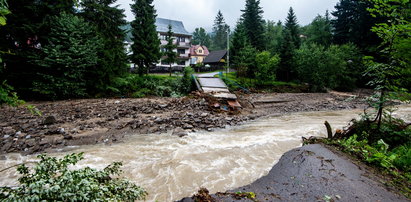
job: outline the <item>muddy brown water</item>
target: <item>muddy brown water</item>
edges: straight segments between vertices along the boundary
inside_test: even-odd
[[[263,118],[240,126],[232,127],[211,132],[198,132],[182,138],[176,137],[170,134],[152,135],[130,135],[121,143],[114,144],[110,146],[104,145],[93,145],[77,147],[70,147],[63,150],[51,152],[50,155],[59,156],[75,152],[85,152],[85,159],[79,163],[78,168],[87,166],[100,169],[115,161],[123,161],[123,176],[146,188],[149,193],[148,201],[173,201],[192,195],[201,187],[206,187],[212,192],[223,191],[246,185],[267,174],[284,153],[294,148],[301,146],[301,136],[325,136],[326,131],[323,124],[326,119],[332,126],[334,130],[346,126],[351,119],[360,117],[361,110],[345,110],[343,111],[319,112],[307,112],[275,117]],[[25,156],[13,153],[2,157],[0,161],[0,170],[13,165],[35,159],[35,155]],[[0,174],[0,186],[16,186],[18,176],[13,168]],[[411,105],[400,106],[394,115],[411,121]]]

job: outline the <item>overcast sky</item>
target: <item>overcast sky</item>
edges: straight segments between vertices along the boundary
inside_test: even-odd
[[[245,0],[154,0],[154,4],[157,11],[158,17],[183,21],[184,25],[189,32],[193,32],[196,27],[203,27],[209,31],[211,30],[214,20],[218,10],[221,10],[226,21],[231,27],[234,27],[241,14],[241,10],[244,9],[245,4]],[[304,25],[308,24],[319,14],[323,15],[327,10],[332,11],[339,0],[261,0],[261,6],[264,11],[263,17],[267,20],[272,20],[276,21],[280,20],[284,22],[290,6],[293,7],[300,25]],[[127,20],[131,21],[134,17],[130,10],[129,4],[134,2],[131,0],[118,0],[117,4],[120,4],[120,7],[126,10]]]

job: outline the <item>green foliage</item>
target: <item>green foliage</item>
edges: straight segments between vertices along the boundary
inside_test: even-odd
[[[18,99],[17,93],[13,92],[14,89],[4,81],[0,81],[0,92],[0,105],[5,104],[12,106],[17,106],[25,102],[22,102],[24,101]],[[7,7],[7,2],[4,0],[0,0],[0,26],[2,26],[6,25],[6,15],[10,14],[10,12]],[[2,73],[3,67],[1,56],[1,51],[0,53],[0,73]]]
[[[201,27],[200,28],[196,28],[194,32],[193,31],[193,35],[191,43],[194,45],[198,45],[207,46],[205,47],[210,48],[211,42],[211,37],[207,34],[205,29]]]
[[[375,54],[377,47],[381,40],[377,36],[375,33],[371,32],[372,26],[384,19],[373,18],[367,10],[367,8],[372,7],[372,4],[367,0],[341,0],[335,7],[335,11],[331,13],[334,17],[331,21],[333,28],[333,42],[336,44],[345,44],[350,42],[353,43],[357,46],[364,52],[367,54]]]
[[[87,23],[81,18],[70,14],[62,13],[61,15],[51,18],[51,22],[52,28],[48,40],[48,45],[43,48],[39,54],[34,57],[34,62],[41,67],[38,74],[41,76],[41,80],[35,81],[33,90],[48,98],[58,99],[82,97],[86,96],[86,77],[87,72],[94,68],[98,61],[97,51],[101,42],[95,35],[92,29],[90,29],[91,25]]]
[[[248,41],[247,36],[245,31],[243,22],[241,20],[237,22],[236,26],[231,38],[230,54],[232,59],[232,64],[235,65],[239,63],[241,61],[237,61],[239,52],[243,49],[249,44]]]
[[[409,58],[402,58],[410,54],[403,54],[404,52],[404,47],[402,43],[407,42],[411,38],[409,34],[411,30],[411,7],[408,0],[387,0],[383,1],[377,0],[370,0],[370,2],[373,6],[373,8],[368,9],[374,17],[380,16],[389,20],[386,22],[377,24],[372,29],[378,36],[382,40],[380,56],[382,60],[378,61],[371,57],[367,57],[366,62],[368,68],[365,74],[372,78],[371,82],[369,84],[379,92],[378,98],[373,105],[378,111],[375,119],[378,123],[377,129],[380,130],[383,119],[384,110],[387,104],[391,99],[398,98],[398,95],[402,95],[403,99],[410,99],[409,89],[403,89],[404,83],[409,83],[411,66]],[[405,48],[406,53],[409,48]]]
[[[227,35],[230,30],[229,26],[226,24],[224,19],[223,15],[220,10],[219,10],[216,17],[214,21],[213,30],[212,45],[211,50],[222,50],[227,49]]]
[[[347,45],[339,46],[333,45],[328,48],[326,48],[320,45],[312,44],[304,44],[301,48],[297,50],[295,55],[296,65],[296,69],[298,73],[298,78],[303,82],[309,83],[311,87],[311,91],[324,91],[325,88],[351,90],[355,87],[355,75],[362,71],[361,64],[358,60],[358,50],[352,45]]]
[[[163,60],[168,63],[169,63],[169,73],[171,77],[172,69],[172,64],[176,62],[177,60],[177,53],[173,51],[177,48],[177,44],[176,46],[173,41],[174,41],[172,29],[172,27],[170,24],[168,27],[168,31],[166,36],[167,44],[162,47],[166,49],[165,53],[163,53],[166,58]]]
[[[190,67],[185,67],[183,71],[183,75],[180,82],[180,92],[185,94],[191,92],[193,88],[193,80],[192,75],[194,72],[194,70]]]
[[[307,37],[306,42],[309,43],[314,43],[328,47],[330,44],[331,46],[332,36],[330,18],[328,12],[328,10],[324,17],[320,15],[319,15],[307,26],[305,31],[303,34]]]
[[[4,187],[0,188],[0,199],[3,201],[91,201],[125,201],[144,200],[148,193],[142,188],[126,180],[119,178],[113,178],[113,176],[118,176],[121,172],[120,168],[123,163],[116,162],[99,171],[88,167],[76,170],[74,170],[68,167],[76,164],[83,159],[83,153],[68,155],[61,159],[39,155],[40,161],[36,164],[32,170],[25,165],[19,166],[17,170],[22,176],[18,179],[21,185],[17,188],[12,188]]]
[[[411,144],[406,144],[408,145],[402,145],[394,149],[393,149],[391,153],[396,155],[396,157],[393,161],[393,165],[398,168],[407,172],[411,172]],[[411,175],[409,179],[411,180]]]
[[[233,57],[233,61],[234,60],[237,67],[238,75],[238,76],[243,77],[254,78],[256,69],[255,68],[255,58],[257,50],[247,43],[246,46],[238,50],[237,54]]]
[[[10,12],[7,7],[8,7],[6,0],[0,0],[0,26],[2,26],[6,25],[6,15],[10,14]],[[0,61],[1,63],[1,59],[0,57]]]
[[[14,89],[4,81],[0,85],[0,107],[3,103],[4,104],[15,107],[19,105],[24,104],[24,101],[20,100],[18,97],[16,92],[13,92]]]
[[[280,54],[281,44],[283,40],[283,30],[284,28],[280,20],[276,24],[272,21],[268,20],[265,26],[265,42],[266,46],[265,49],[271,53],[274,54]]]
[[[262,83],[275,81],[276,76],[276,72],[280,59],[278,55],[276,55],[272,56],[267,50],[256,55],[256,60],[255,58],[256,65],[256,69],[255,76],[258,81]]]
[[[83,0],[81,3],[81,10],[80,14],[86,21],[94,26],[96,30],[96,34],[101,38],[101,44],[98,50],[98,62],[96,68],[93,68],[87,75],[87,86],[89,94],[107,93],[108,87],[112,85],[114,78],[121,76],[129,70],[129,66],[127,64],[127,56],[124,47],[125,32],[120,28],[128,23],[125,20],[124,10],[119,9],[118,6],[110,6],[117,2],[114,0],[107,0],[103,1],[97,0]]]
[[[155,24],[156,20],[156,11],[153,4],[153,0],[135,0],[135,4],[131,4],[131,9],[134,15],[135,15],[135,19],[131,22],[132,32],[132,36],[133,44],[131,48],[133,52],[130,59],[136,65],[138,69],[138,74],[141,76],[147,73],[152,64],[157,62],[161,56],[159,45],[160,47],[160,41],[158,37]]]
[[[369,163],[389,170],[395,174],[398,169],[405,172],[411,172],[411,148],[409,144],[402,145],[391,150],[388,150],[390,146],[381,139],[375,143],[371,144],[365,139],[359,141],[359,136],[354,135],[346,139],[337,140],[335,143],[343,147],[345,151],[349,152],[356,155],[365,161]],[[363,132],[362,136],[370,136],[365,132]]]
[[[262,17],[263,12],[264,12],[260,6],[260,0],[246,0],[245,10],[240,10],[243,12],[241,17],[243,21],[244,25],[244,29],[247,37],[247,39],[253,48],[260,51],[264,50],[265,47],[264,34],[263,15]]]
[[[287,17],[285,25],[283,31],[283,40],[281,44],[281,48],[280,53],[281,60],[280,67],[277,74],[279,79],[285,81],[289,81],[296,78],[295,60],[294,55],[295,57],[295,50],[299,48],[301,43],[298,23],[294,12],[291,6],[290,8]]]
[[[184,73],[182,77],[156,76],[154,75],[140,76],[133,74],[129,74],[124,77],[119,77],[115,79],[115,85],[111,87],[112,94],[116,96],[122,96],[138,98],[149,96],[170,97],[179,97],[191,92],[193,86],[192,83],[192,79],[191,75],[194,71],[189,67],[184,68]]]
[[[300,34],[298,22],[295,14],[292,7],[290,7],[285,23],[285,25],[284,29],[288,31],[291,37],[291,40],[295,48],[299,48],[301,44]]]

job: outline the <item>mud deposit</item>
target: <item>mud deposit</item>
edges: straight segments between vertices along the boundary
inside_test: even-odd
[[[338,93],[310,94],[261,94],[239,95],[239,101],[244,108],[238,113],[232,113],[218,112],[211,109],[205,99],[197,97],[173,98],[129,99],[100,99],[74,100],[51,102],[40,102],[30,103],[38,108],[42,113],[42,117],[31,114],[25,107],[13,108],[4,106],[0,110],[0,153],[21,152],[28,154],[65,146],[82,145],[101,143],[110,144],[124,140],[125,134],[148,134],[170,132],[177,128],[181,132],[195,132],[201,130],[211,131],[217,128],[223,128],[227,126],[240,124],[263,116],[288,114],[294,112],[354,109],[364,107],[364,93],[358,92],[352,94]]]

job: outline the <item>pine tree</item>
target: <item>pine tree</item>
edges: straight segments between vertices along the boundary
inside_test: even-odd
[[[0,49],[13,54],[4,55],[3,60],[7,67],[2,74],[21,96],[32,99],[35,98],[31,90],[33,83],[38,77],[37,73],[38,65],[32,61],[32,57],[38,54],[40,48],[48,45],[48,40],[51,29],[51,17],[58,16],[61,12],[70,13],[74,13],[74,0],[63,0],[59,1],[51,0],[12,0],[7,2],[10,13],[7,17],[7,24],[0,29]]]
[[[376,24],[385,21],[384,17],[373,18],[367,9],[372,7],[371,1],[359,0],[341,0],[335,7],[335,11],[331,13],[334,17],[334,19],[330,21],[333,27],[333,36],[334,34],[333,42],[337,44],[344,44],[350,42],[354,43],[364,51],[365,51],[365,54],[370,54],[375,55],[377,48],[381,41],[375,33],[370,30]]]
[[[265,37],[266,45],[265,49],[274,55],[275,54],[279,54],[282,41],[283,41],[283,26],[281,21],[279,21],[276,23],[272,21],[267,21],[265,28]]]
[[[209,48],[210,48],[211,40],[210,36],[207,34],[205,29],[201,27],[200,28],[196,28],[194,33],[193,31],[193,34],[192,41],[191,41],[193,45],[200,45],[205,46]]]
[[[299,33],[299,29],[296,17],[292,7],[290,7],[289,11],[283,31],[283,40],[281,45],[281,49],[280,53],[281,59],[280,67],[278,68],[277,75],[280,80],[289,81],[296,78],[295,72],[294,63],[293,59],[295,50],[299,48],[301,43]]]
[[[91,25],[87,23],[81,18],[72,14],[63,13],[59,16],[50,18],[51,31],[48,39],[50,43],[42,48],[41,53],[35,56],[34,62],[41,67],[38,73],[42,78],[35,82],[32,90],[37,92],[47,98],[58,99],[77,98],[86,96],[86,75],[87,71],[95,67],[98,61],[97,51],[101,42],[94,32]]]
[[[169,64],[169,76],[171,76],[172,70],[172,64],[176,62],[177,60],[177,53],[174,51],[177,47],[178,46],[174,44],[174,40],[173,36],[172,27],[170,24],[168,27],[168,31],[166,36],[167,44],[164,46],[162,47],[164,48],[166,52],[163,54],[167,57],[163,60]]]
[[[242,13],[242,18],[244,23],[244,27],[249,41],[254,48],[261,51],[265,49],[264,32],[263,18],[262,17],[263,11],[261,7],[259,6],[260,2],[260,0],[246,0],[246,5],[244,10],[242,10],[243,14]]]
[[[238,58],[237,56],[242,49],[246,47],[249,43],[245,31],[243,22],[241,20],[237,22],[235,29],[232,35],[231,40],[230,53],[232,57],[233,58],[232,63],[236,65],[240,63],[241,62],[237,60]]]
[[[320,15],[319,15],[308,25],[304,34],[306,35],[308,44],[309,43],[314,43],[325,46],[327,47],[331,45],[332,39],[332,34],[330,21],[329,17],[328,12],[328,10],[324,17]]]
[[[149,68],[160,59],[161,55],[159,47],[160,47],[160,41],[157,35],[155,21],[156,23],[156,11],[153,5],[153,0],[133,0],[136,2],[130,6],[135,16],[135,20],[131,22],[133,40],[133,44],[131,47],[133,53],[131,56],[131,60],[138,68],[138,73],[141,77],[144,74],[148,73]]]
[[[222,50],[227,48],[227,32],[229,32],[229,27],[225,22],[223,15],[220,10],[218,13],[215,19],[213,28],[213,32],[214,36],[213,36],[212,50]]]
[[[285,25],[285,30],[289,30],[288,31],[291,36],[292,43],[294,44],[294,47],[298,49],[300,47],[301,43],[299,29],[299,27],[296,16],[294,12],[292,7],[290,7],[286,20]]]
[[[99,63],[97,67],[94,71],[90,72],[88,85],[90,89],[97,88],[97,93],[102,93],[107,91],[113,83],[115,78],[123,75],[129,68],[127,64],[127,56],[125,52],[123,43],[125,36],[125,32],[119,27],[127,25],[127,23],[125,19],[124,10],[118,8],[118,6],[110,7],[118,0],[84,0],[80,3],[83,9],[81,13],[85,20],[96,27],[96,32],[102,39],[103,44],[101,49],[99,51]]]

